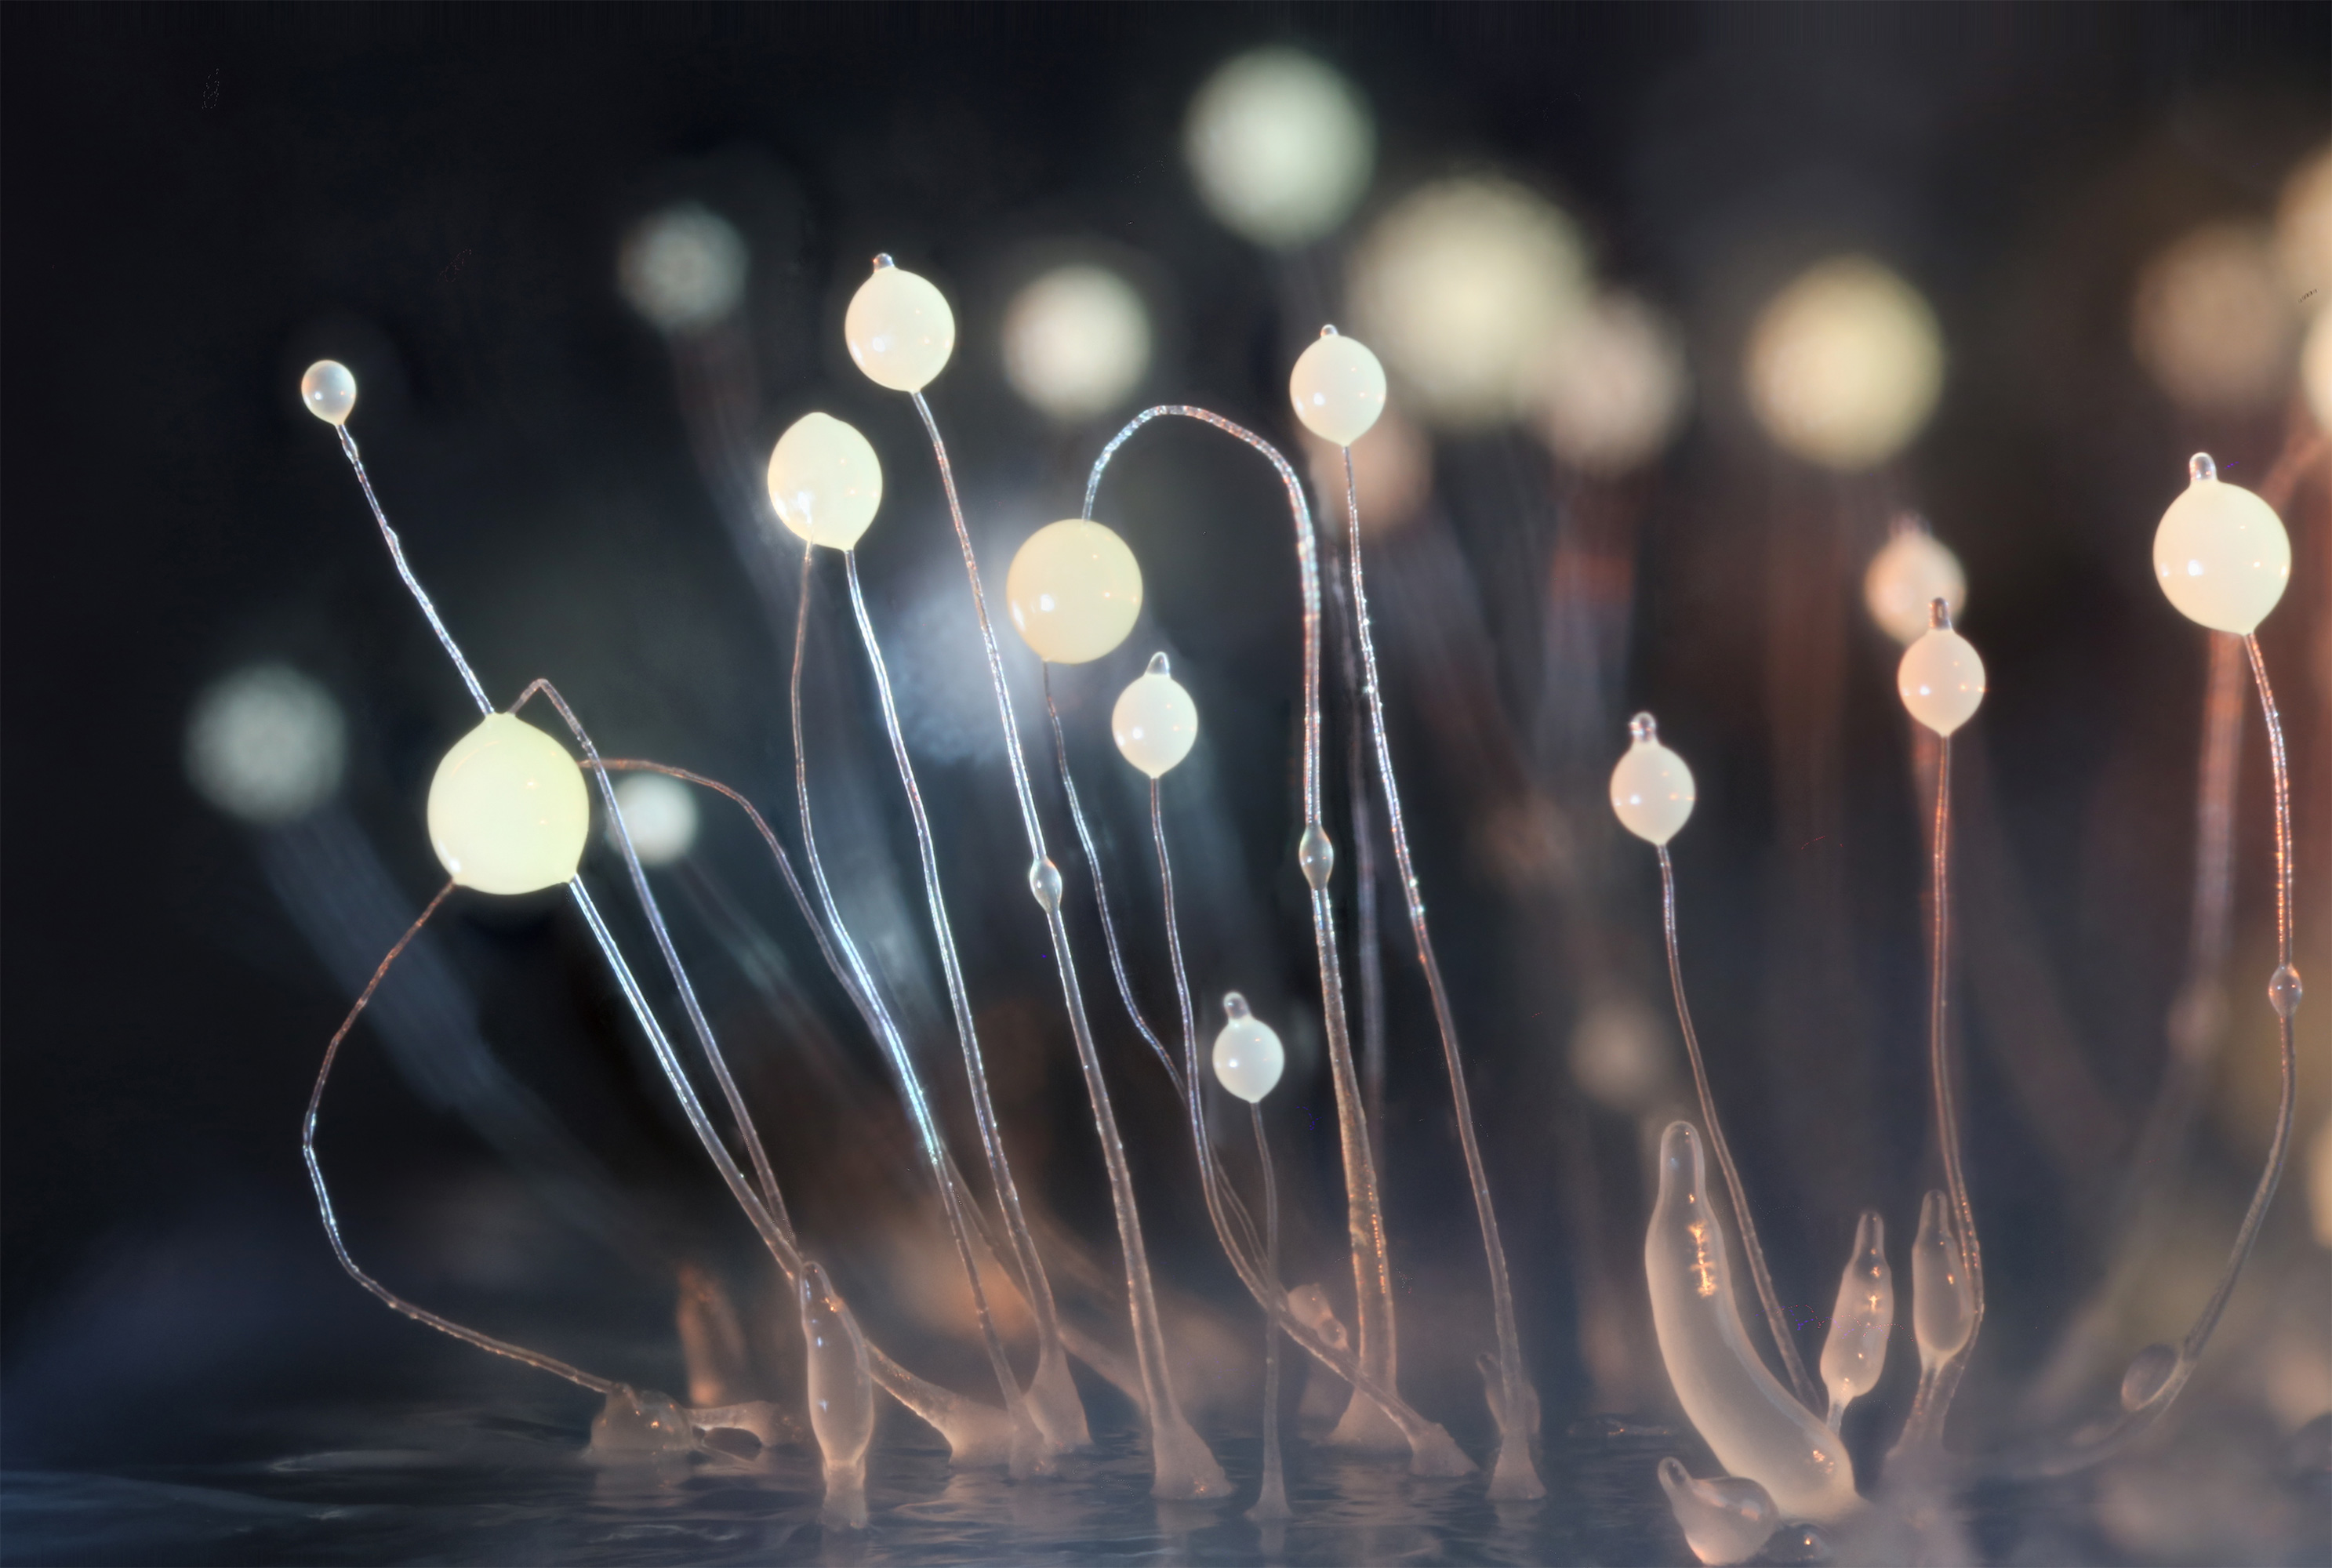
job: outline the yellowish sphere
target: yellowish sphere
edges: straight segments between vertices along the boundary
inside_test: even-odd
[[[488,715],[448,751],[433,778],[426,810],[429,835],[437,856],[456,884],[492,894],[520,894],[559,885],[573,878],[589,830],[588,794],[579,769],[561,745],[546,732],[508,713]]]
[[[1279,1037],[1270,1027],[1252,1017],[1242,996],[1234,991],[1224,998],[1228,1020],[1214,1042],[1210,1065],[1224,1088],[1243,1100],[1255,1104],[1267,1095],[1279,1081],[1285,1067],[1285,1048]]]
[[[1964,609],[1965,590],[1964,572],[1954,553],[1922,527],[1905,527],[1874,557],[1867,571],[1864,584],[1866,607],[1875,624],[1898,643],[1909,645],[1927,631],[1932,600],[1943,598],[1954,617]]]
[[[1387,387],[1385,372],[1377,357],[1364,344],[1328,329],[1300,355],[1290,376],[1290,397],[1298,417],[1309,431],[1340,447],[1352,445],[1374,425],[1384,409]]]
[[[1118,748],[1129,762],[1154,779],[1163,776],[1186,758],[1195,743],[1199,728],[1198,711],[1188,691],[1171,677],[1164,653],[1155,655],[1146,672],[1123,689],[1112,712],[1112,732]]]
[[[795,421],[776,444],[768,468],[768,489],[773,507],[788,529],[806,541],[846,550],[852,549],[871,524],[881,502],[883,474],[872,445],[855,426],[817,411]]]
[[[352,373],[341,363],[327,359],[313,363],[303,375],[301,386],[303,403],[315,416],[336,426],[343,425],[352,411],[358,389]]]
[[[1942,736],[1949,736],[1975,714],[1986,691],[1983,664],[1973,645],[1954,629],[1933,626],[1907,647],[1898,665],[1898,693],[1913,719]]]
[[[2208,628],[2245,636],[2251,634],[2281,598],[2290,575],[2291,555],[2289,536],[2273,509],[2251,490],[2218,480],[2206,457],[2197,457],[2195,476],[2165,512],[2154,540],[2154,565],[2163,590],[2181,614]]]
[[[1075,519],[1055,522],[1033,533],[1015,555],[1007,577],[1007,598],[1013,622],[1027,643],[1040,657],[1051,663],[1077,664],[1097,659],[1118,646],[1131,630],[1142,606],[1142,572],[1133,552],[1114,532],[1101,524]]]
[[[925,278],[895,266],[881,257],[872,273],[855,293],[846,314],[845,339],[855,362],[869,378],[892,390],[920,392],[947,367],[955,341],[955,324],[951,310],[939,289]]]
[[[1639,715],[1631,723],[1632,743],[1611,772],[1609,797],[1617,817],[1630,832],[1654,845],[1665,846],[1687,821],[1697,798],[1691,772],[1682,758],[1660,742],[1649,715]]]
[[[1754,416],[1778,445],[1797,456],[1834,470],[1852,472],[1874,468],[1897,454],[1925,425],[1941,393],[1945,359],[1939,326],[1925,299],[1897,274],[1867,256],[1844,256],[1820,263],[1787,286],[1762,311],[1749,339],[1744,371]]]

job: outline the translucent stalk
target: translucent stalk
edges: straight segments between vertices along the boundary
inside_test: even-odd
[[[1061,1342],[1053,1292],[1023,1212],[1020,1198],[1003,1147],[958,950],[947,910],[928,817],[900,723],[886,666],[865,604],[853,550],[844,554],[853,611],[877,690],[880,708],[914,827],[928,907],[948,989],[983,1149],[1038,1337],[1038,1360],[1027,1396],[1031,1417],[1056,1449],[1084,1448],[1092,1443],[1085,1414],[1070,1376]]]
[[[1132,1329],[1141,1370],[1152,1448],[1154,1496],[1181,1499],[1222,1496],[1230,1487],[1219,1465],[1181,1414],[1166,1370],[1164,1343],[1129,1171],[1076,975],[1065,921],[1058,869],[1047,856],[996,638],[986,607],[979,569],[942,438],[921,392],[911,395],[930,436],[966,569],[1002,727],[1009,767],[1032,857],[1028,874],[1029,888],[1044,914],[1055,963],[1104,1157],[1126,1273]]]
[[[1818,1387],[1808,1375],[1792,1342],[1782,1332],[1783,1318],[1742,1184],[1719,1123],[1681,978],[1673,865],[1666,845],[1657,846],[1662,885],[1663,926],[1672,991],[1710,1147],[1716,1154],[1742,1235],[1743,1252],[1750,1268],[1769,1336],[1776,1347],[1800,1401],[1811,1410],[1825,1404]]]
[[[1364,1107],[1372,1147],[1382,1146],[1386,1061],[1386,1034],[1382,943],[1380,925],[1374,828],[1368,781],[1367,728],[1358,712],[1362,681],[1353,628],[1354,607],[1351,589],[1332,550],[1326,559],[1329,600],[1334,614],[1341,676],[1353,702],[1347,755],[1347,790],[1354,850],[1356,943],[1362,1022],[1361,1073]]]
[[[949,1169],[944,1146],[914,1063],[887,1011],[877,1005],[881,1044],[891,1056],[921,1146],[931,1169],[949,1230],[969,1285],[983,1340],[1016,1433],[1011,1459],[1012,1473],[1018,1478],[1049,1468],[1044,1440],[1025,1404],[996,1328]],[[816,545],[805,542],[789,690],[795,761],[796,798],[805,859],[838,951],[856,980],[859,990],[871,1002],[879,993],[836,904],[817,848],[808,789],[801,688]],[[894,739],[898,731],[886,680],[881,682],[886,722]],[[943,924],[945,915],[926,861],[927,884],[933,894],[934,919]],[[880,663],[861,604],[861,626],[872,655]],[[846,551],[855,603],[858,598],[854,559]],[[809,1287],[804,1284],[805,1327],[809,1323]],[[951,986],[961,1007],[960,986],[951,972]],[[923,828],[919,798],[915,803],[918,828]]]
[[[864,1529],[869,1520],[865,1491],[866,1453],[874,1430],[874,1410],[865,1343],[851,1313],[833,1288],[822,1267],[812,1261],[799,1280],[798,1292],[802,1330],[808,1347],[808,1384],[810,1421],[823,1455],[825,1485],[824,1518],[855,1529]]]
[[[1496,1500],[1528,1500],[1546,1495],[1533,1464],[1525,1410],[1536,1404],[1534,1393],[1526,1392],[1508,1267],[1479,1144],[1447,986],[1438,964],[1409,838],[1391,758],[1366,595],[1362,541],[1351,450],[1343,449],[1347,500],[1347,528],[1353,627],[1357,635],[1364,693],[1379,781],[1417,956],[1427,983],[1452,1093],[1457,1124],[1489,1271],[1498,1347],[1501,1392],[1497,1411],[1502,1446],[1487,1494]]]
[[[1894,1280],[1885,1255],[1883,1219],[1876,1210],[1864,1210],[1859,1220],[1853,1252],[1843,1270],[1820,1362],[1821,1374],[1830,1395],[1828,1426],[1837,1432],[1846,1409],[1854,1399],[1868,1393],[1882,1374],[1895,1307]]]
[[[592,1375],[558,1359],[475,1331],[413,1304],[387,1288],[356,1264],[344,1241],[314,1146],[321,1102],[340,1047],[391,968],[454,889],[451,881],[441,888],[381,961],[329,1043],[302,1122],[301,1152],[330,1242],[339,1265],[360,1286],[398,1313],[483,1350],[551,1373],[601,1395],[612,1395],[623,1385]]]
[[[1186,406],[1158,406],[1135,416],[1101,451],[1090,473],[1083,514],[1089,519],[1101,479],[1118,450],[1141,428],[1161,416],[1187,417],[1209,425],[1254,448],[1274,465],[1286,492],[1294,530],[1302,603],[1303,659],[1302,798],[1305,819],[1297,857],[1308,885],[1322,995],[1323,1012],[1346,1181],[1360,1363],[1381,1389],[1397,1387],[1397,1355],[1390,1263],[1379,1184],[1350,1037],[1330,884],[1336,856],[1322,819],[1320,656],[1322,606],[1317,548],[1311,512],[1299,479],[1282,454],[1260,436],[1209,410]],[[1395,1450],[1408,1434],[1373,1396],[1353,1401],[1329,1441],[1344,1446]]]
[[[2279,715],[2256,635],[2242,639],[2257,691],[2269,745],[2274,818],[2279,963],[2266,988],[2269,1004],[2279,1018],[2279,1089],[2275,1127],[2262,1171],[2221,1277],[2193,1325],[2176,1346],[2153,1345],[2138,1353],[2125,1376],[2122,1391],[2124,1415],[2101,1435],[2076,1446],[1995,1467],[2002,1473],[2014,1475],[2064,1475],[2086,1468],[2119,1451],[2162,1418],[2191,1377],[2233,1292],[2265,1219],[2289,1157],[2296,1094],[2295,1017],[2302,998],[2301,980],[2294,965],[2295,860],[2291,827],[2288,753]]]
[[[763,1184],[760,1193],[749,1183],[712,1123],[660,1021],[579,875],[569,884],[569,894],[649,1043],[653,1055],[710,1159],[791,1286],[801,1275],[801,1256],[760,1139],[676,953],[592,741],[560,695],[546,680],[529,685],[511,711],[540,691],[552,702],[585,754],[585,767],[598,782],[602,803],[631,882]],[[990,1454],[1001,1458],[1000,1416],[916,1377],[870,1343],[869,1357],[875,1379],[886,1391],[947,1438],[958,1463],[987,1462]],[[483,714],[494,711],[465,656],[410,567],[364,470],[354,439],[341,426],[340,440],[397,571]]]
[[[1276,1278],[1257,1260],[1273,1256],[1270,1248],[1249,1253],[1234,1242],[1228,1216],[1233,1207],[1228,1181],[1212,1152],[1202,1097],[1203,1082],[1195,1013],[1180,942],[1172,875],[1156,779],[1152,782],[1152,827],[1159,864],[1168,945],[1183,1031],[1185,1070],[1177,1080],[1185,1086],[1185,1104],[1209,1212],[1228,1258],[1269,1321],[1352,1386],[1355,1397],[1377,1407],[1410,1449],[1413,1474],[1448,1477],[1470,1473],[1475,1468],[1440,1426],[1425,1420],[1386,1386],[1377,1382],[1350,1350],[1343,1332],[1314,1286],[1305,1287],[1320,1315],[1315,1319],[1299,1315]]]
[[[1266,1327],[1266,1374],[1263,1415],[1263,1469],[1257,1502],[1248,1512],[1248,1517],[1266,1523],[1283,1521],[1292,1516],[1285,1490],[1278,1423],[1280,1371],[1278,1326],[1276,1319],[1267,1317]],[[1275,1171],[1258,1103],[1250,1103],[1249,1108],[1265,1197],[1266,1229],[1264,1276],[1266,1287],[1276,1298],[1279,1294],[1277,1266],[1278,1238],[1278,1208]]]

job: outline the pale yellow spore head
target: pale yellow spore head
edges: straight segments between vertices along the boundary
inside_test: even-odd
[[[1220,1084],[1231,1094],[1250,1103],[1258,1103],[1274,1089],[1285,1070],[1285,1049],[1279,1037],[1270,1027],[1252,1016],[1241,994],[1232,991],[1224,998],[1228,1019],[1214,1042],[1210,1064]]]
[[[343,425],[352,411],[358,392],[353,373],[338,361],[327,359],[314,362],[303,375],[301,385],[301,397],[306,408],[318,418],[337,426]]]
[[[1656,846],[1665,846],[1687,821],[1697,798],[1693,778],[1682,757],[1658,741],[1656,726],[1649,714],[1639,714],[1630,722],[1631,745],[1614,768],[1610,783],[1610,798],[1616,816],[1628,831]]]
[[[1914,720],[1942,736],[1949,736],[1974,715],[1986,692],[1984,666],[1972,644],[1947,626],[1932,626],[1906,650],[1898,664],[1898,694]]]
[[[1112,712],[1112,733],[1119,749],[1129,763],[1153,779],[1161,778],[1185,759],[1196,742],[1199,727],[1198,711],[1188,691],[1171,677],[1164,653],[1154,657],[1146,672],[1123,689]]]
[[[492,894],[520,894],[559,885],[574,877],[590,826],[588,795],[579,767],[552,736],[511,714],[488,714],[448,751],[433,778],[426,810],[429,835],[437,856],[456,884]]]
[[[767,483],[772,505],[786,528],[806,541],[846,550],[852,549],[871,524],[882,499],[882,471],[873,446],[855,426],[820,412],[812,412],[794,423],[780,437],[769,462]]]
[[[951,356],[957,332],[951,309],[939,289],[927,279],[897,267],[886,257],[878,257],[873,272],[854,295],[846,313],[845,337],[854,361],[869,378],[891,390],[918,393],[944,369]]]
[[[1966,586],[1964,571],[1954,552],[1921,526],[1902,528],[1873,558],[1866,573],[1864,587],[1866,608],[1878,627],[1899,644],[1909,645],[1928,630],[1932,601],[1943,598],[1954,617],[1964,608]]]
[[[1290,376],[1290,396],[1295,413],[1307,429],[1338,447],[1350,446],[1373,426],[1384,409],[1387,393],[1386,375],[1378,357],[1364,345],[1329,328],[1299,356]]]
[[[1080,664],[1098,658],[1116,648],[1133,627],[1142,599],[1142,573],[1133,552],[1112,530],[1093,521],[1073,519],[1054,522],[1032,534],[1016,553],[1008,573],[1006,595],[1014,626],[1038,657],[1056,664]]]
[[[2198,454],[2190,464],[2190,483],[2164,512],[2153,546],[2155,569],[2165,594],[2181,613],[2205,627],[2248,636],[2279,600],[2289,582],[2291,564],[2290,540],[2280,520],[2268,503],[2251,491],[2220,480],[2207,454]]]

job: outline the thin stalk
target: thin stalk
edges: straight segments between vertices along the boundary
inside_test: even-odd
[[[1364,1397],[1381,1410],[1410,1447],[1412,1473],[1448,1477],[1467,1473],[1474,1468],[1440,1426],[1425,1420],[1387,1386],[1378,1382],[1349,1350],[1329,1343],[1314,1327],[1295,1316],[1276,1279],[1266,1275],[1255,1256],[1234,1245],[1227,1215],[1236,1202],[1211,1148],[1202,1095],[1203,1082],[1195,1016],[1180,940],[1171,868],[1156,780],[1152,781],[1152,831],[1158,858],[1169,951],[1183,1031],[1185,1105],[1194,1145],[1199,1153],[1203,1193],[1219,1240],[1235,1271],[1276,1328],[1353,1387],[1355,1398]]]
[[[1970,1290],[1971,1315],[1967,1336],[1956,1352],[1935,1370],[1924,1416],[1926,1429],[1939,1445],[1951,1404],[1983,1327],[1986,1306],[1982,1255],[1965,1173],[1948,1025],[1950,905],[1949,879],[1952,760],[1952,737],[1942,735],[1936,751],[1935,802],[1932,828],[1929,1064],[1939,1147]]]
[[[1303,708],[1301,795],[1304,823],[1298,856],[1308,886],[1326,1037],[1347,1190],[1349,1241],[1352,1257],[1359,1359],[1372,1382],[1386,1389],[1397,1387],[1397,1352],[1389,1250],[1377,1173],[1351,1040],[1330,887],[1335,853],[1322,819],[1321,591],[1317,546],[1311,513],[1300,480],[1282,453],[1257,435],[1207,409],[1186,406],[1158,406],[1138,414],[1102,449],[1090,473],[1083,515],[1090,520],[1099,483],[1113,457],[1137,431],[1161,416],[1186,417],[1211,426],[1254,448],[1271,463],[1284,484],[1293,523],[1301,595],[1303,638]],[[1367,1420],[1357,1401],[1337,1430],[1363,1439],[1374,1437],[1353,1424]]]
[[[1657,847],[1661,875],[1663,926],[1673,995],[1710,1147],[1724,1174],[1742,1239],[1743,1251],[1757,1291],[1767,1331],[1776,1346],[1798,1399],[1811,1410],[1823,1408],[1824,1397],[1806,1371],[1792,1342],[1782,1333],[1782,1315],[1738,1172],[1721,1129],[1681,977],[1674,872],[1668,851],[1664,844]]]
[[[1151,1432],[1157,1495],[1176,1497],[1219,1496],[1229,1487],[1217,1462],[1182,1415],[1167,1373],[1164,1344],[1132,1180],[1075,970],[1065,920],[1058,869],[1047,856],[999,647],[986,606],[979,569],[943,440],[925,398],[918,392],[910,395],[929,435],[966,571],[1002,726],[1009,767],[1031,855],[1029,886],[1045,916],[1054,961],[1103,1151],[1124,1261],[1132,1329],[1142,1374]]]
[[[983,1340],[1016,1433],[1011,1466],[1016,1477],[1050,1468],[996,1328],[938,1128],[911,1056],[885,1010],[880,1038],[894,1060],[917,1136],[937,1187],[948,1228],[968,1281]],[[837,907],[817,849],[808,789],[801,691],[808,619],[811,607],[815,544],[805,542],[789,688],[797,804],[805,859],[836,946],[866,997],[877,996],[874,981]],[[853,553],[845,551],[852,594],[881,690],[885,721],[895,741],[898,733],[896,718],[858,590]],[[945,933],[945,915],[929,859],[924,867],[937,927]],[[928,856],[928,831],[910,779],[911,801]],[[962,1008],[960,979],[950,964],[951,990]],[[976,1047],[967,1037],[966,1053],[976,1063]],[[898,752],[904,768],[903,743]]]
[[[1384,1100],[1387,1061],[1383,952],[1380,920],[1374,828],[1369,787],[1367,727],[1359,715],[1362,680],[1354,632],[1355,606],[1351,587],[1333,550],[1326,556],[1329,602],[1333,615],[1343,687],[1352,701],[1346,762],[1349,806],[1355,856],[1356,951],[1361,1001],[1362,1092],[1372,1146],[1381,1146],[1384,1134]],[[1349,451],[1345,452],[1347,498],[1352,501],[1352,477]],[[1357,534],[1356,510],[1348,504],[1347,528]]]
[[[316,1151],[315,1143],[321,1101],[339,1049],[392,966],[451,894],[456,884],[449,881],[435,896],[383,959],[328,1045],[302,1122],[301,1152],[333,1252],[345,1271],[358,1284],[395,1311],[476,1347],[553,1374],[604,1397],[616,1393],[622,1385],[584,1372],[559,1359],[473,1330],[425,1309],[397,1295],[357,1265],[346,1246]]]
[[[1266,1374],[1263,1415],[1263,1470],[1257,1502],[1250,1511],[1250,1516],[1263,1521],[1284,1520],[1291,1515],[1285,1490],[1278,1421],[1280,1372],[1279,1332],[1276,1322],[1267,1319],[1266,1328]],[[1258,1102],[1249,1102],[1250,1116],[1265,1195],[1266,1233],[1264,1272],[1267,1286],[1277,1295],[1278,1209],[1276,1176]]]
[[[1474,1118],[1448,992],[1435,954],[1392,763],[1368,606],[1352,454],[1347,446],[1343,451],[1346,487],[1348,543],[1352,612],[1377,771],[1417,957],[1426,980],[1450,1083],[1457,1123],[1489,1270],[1500,1362],[1502,1447],[1490,1496],[1502,1500],[1530,1499],[1546,1495],[1532,1463],[1519,1341],[1509,1273]]]
[[[712,1123],[661,1022],[579,875],[569,882],[569,891],[644,1033],[658,1065],[714,1166],[790,1285],[797,1286],[803,1267],[800,1252],[760,1141],[674,949],[593,742],[564,700],[547,681],[537,681],[522,693],[512,712],[540,690],[550,698],[584,751],[634,888],[676,984],[765,1188],[760,1193],[749,1183]],[[408,563],[365,472],[353,437],[340,426],[339,438],[400,578],[416,601],[483,715],[495,712],[473,668]],[[953,1439],[979,1408],[912,1374],[870,1342],[867,1351],[875,1380],[911,1410]]]

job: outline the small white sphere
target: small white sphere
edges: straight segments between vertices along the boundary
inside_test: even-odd
[[[309,411],[318,418],[337,426],[344,425],[352,411],[357,397],[357,383],[351,372],[338,361],[327,359],[314,362],[303,375],[301,385],[302,399]]]
[[[1898,665],[1898,694],[1914,720],[1942,736],[1949,736],[1974,716],[1986,692],[1985,672],[1976,650],[1964,637],[1948,626],[1932,627],[1907,648]]]
[[[1205,205],[1223,225],[1251,241],[1273,248],[1290,248],[1321,238],[1341,224],[1366,190],[1373,167],[1375,133],[1366,104],[1346,78],[1314,57],[1285,47],[1266,47],[1236,57],[1211,75],[1192,101],[1185,134],[1185,155]]]
[[[497,713],[487,716],[448,751],[433,778],[425,816],[434,849],[456,884],[489,894],[519,894],[558,885],[573,878],[588,834],[588,794],[579,768],[555,739],[511,714]]]
[[[1052,523],[1032,534],[1015,555],[1007,575],[1006,596],[1014,625],[1038,657],[1056,664],[1080,664],[1098,658],[1116,648],[1131,631],[1142,602],[1142,573],[1133,552],[1114,532],[1099,523],[1074,519]]]
[[[1683,758],[1661,743],[1649,714],[1639,714],[1631,723],[1632,744],[1615,767],[1610,780],[1610,798],[1616,816],[1627,830],[1649,843],[1664,846],[1687,822],[1697,799],[1693,778]]]
[[[1171,677],[1164,653],[1155,655],[1145,672],[1123,691],[1111,714],[1113,737],[1127,761],[1154,779],[1163,776],[1185,759],[1194,745],[1199,726],[1197,708],[1188,691]]]
[[[699,812],[693,789],[679,779],[657,772],[626,773],[614,786],[618,812],[636,854],[645,866],[662,866],[679,861],[690,852],[699,827]],[[611,824],[607,836],[612,846],[616,841]]]
[[[2218,480],[2207,457],[2194,459],[2194,477],[2165,512],[2154,540],[2154,565],[2163,590],[2181,614],[2206,627],[2248,636],[2279,600],[2290,577],[2291,555],[2289,536],[2274,510],[2251,490]]]
[[[305,674],[280,664],[261,664],[232,673],[204,691],[196,700],[186,735],[186,767],[194,788],[214,807],[245,821],[263,826],[293,820],[320,806],[334,793],[341,779],[346,748],[343,712],[327,690]]]
[[[854,425],[815,411],[796,421],[777,442],[768,466],[768,489],[773,507],[787,528],[804,540],[845,550],[852,549],[871,524],[881,502],[882,476],[878,460],[870,444]]]
[[[1290,375],[1290,396],[1295,413],[1307,429],[1338,447],[1351,446],[1376,423],[1385,406],[1387,384],[1382,364],[1366,346],[1329,328],[1303,351]]]
[[[750,253],[743,239],[731,223],[698,205],[684,204],[656,214],[641,222],[625,241],[619,261],[619,284],[627,301],[656,327],[669,332],[690,330],[720,320],[735,311],[742,296]]]
[[[1285,1049],[1275,1030],[1250,1015],[1243,997],[1234,991],[1224,998],[1228,1020],[1213,1043],[1211,1064],[1219,1083],[1231,1094],[1252,1104],[1261,1101],[1276,1085],[1285,1069]]]
[[[939,289],[925,278],[895,266],[884,256],[854,295],[846,314],[845,335],[850,353],[862,372],[877,384],[896,391],[920,392],[947,366],[956,339],[952,311]]]
[[[1866,573],[1864,588],[1867,610],[1879,628],[1900,644],[1909,645],[1926,632],[1932,601],[1941,597],[1955,617],[1964,607],[1965,574],[1954,553],[1921,526],[1903,527],[1873,559]]]
[[[1744,372],[1751,409],[1773,441],[1794,455],[1836,471],[1855,472],[1874,468],[1893,456],[1924,427],[1941,394],[1945,360],[1940,328],[1926,301],[1899,275],[1867,256],[1844,256],[1822,262],[1789,284],[1762,311],[1748,339]]]
[[[1147,373],[1152,353],[1152,327],[1142,296],[1118,273],[1096,265],[1075,264],[1049,271],[1019,291],[1007,309],[1001,333],[1006,377],[1018,394],[1043,414],[1066,424],[1093,417],[1121,403]]]

